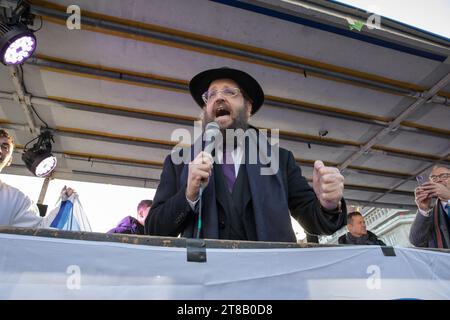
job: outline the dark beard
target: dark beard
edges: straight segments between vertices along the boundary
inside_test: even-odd
[[[243,108],[240,108],[236,116],[230,126],[226,128],[220,128],[221,132],[224,138],[226,135],[226,129],[231,129],[235,130],[238,129],[247,130],[249,126],[248,123],[248,118],[245,107],[241,107]],[[209,117],[209,115],[205,112],[207,111],[203,111],[202,125],[203,129],[204,130],[207,124],[214,121],[214,117]]]

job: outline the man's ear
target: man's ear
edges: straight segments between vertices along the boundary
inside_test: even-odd
[[[251,115],[252,108],[252,104],[251,102],[247,100],[246,103],[247,118],[248,117],[252,116]]]

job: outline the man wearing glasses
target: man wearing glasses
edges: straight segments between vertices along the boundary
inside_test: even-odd
[[[246,146],[252,143],[247,140],[243,143],[223,144],[223,163],[214,163],[212,156],[205,151],[191,152],[190,163],[175,164],[170,155],[165,160],[162,174],[151,211],[146,221],[146,232],[151,235],[194,237],[216,239],[295,242],[296,238],[291,223],[291,213],[309,234],[331,234],[346,224],[346,209],[343,197],[344,179],[337,168],[326,167],[321,160],[315,162],[313,177],[313,188],[308,184],[290,151],[279,147],[277,172],[270,175],[262,175],[260,169],[264,166],[258,157],[257,163],[251,163],[248,156],[251,149]],[[264,93],[258,82],[250,75],[242,71],[229,68],[219,68],[201,72],[190,81],[189,87],[191,95],[202,111],[202,124],[205,129],[208,123],[216,122],[221,132],[229,129],[245,131],[249,129],[257,130],[248,124],[248,119],[259,110],[264,100]],[[267,139],[258,135],[259,142],[267,143]],[[200,196],[202,204],[200,209]]]
[[[415,190],[415,201],[418,208],[418,212],[410,230],[409,239],[414,246],[436,248],[450,248],[450,168],[440,165],[436,165],[432,170],[428,181],[419,186]]]

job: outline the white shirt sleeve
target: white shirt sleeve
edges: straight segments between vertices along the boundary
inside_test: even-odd
[[[12,225],[18,227],[26,227],[35,228],[42,227],[43,222],[43,218],[39,214],[39,210],[35,204],[28,198],[25,198],[21,204],[17,213],[13,218]]]
[[[191,208],[195,213],[197,205],[198,201],[199,203],[199,198],[198,196],[197,200],[193,201],[190,201],[186,196],[186,199],[189,204]]]
[[[432,211],[432,209],[430,209],[427,211],[422,210],[419,208],[418,207],[418,212],[425,217],[429,217]]]
[[[39,216],[39,210],[35,203],[23,193],[19,190],[6,184],[0,182],[0,202],[2,206],[0,220],[0,224],[18,227],[26,227],[35,228],[40,227],[43,222],[43,218]]]

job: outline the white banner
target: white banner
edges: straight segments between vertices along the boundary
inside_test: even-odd
[[[450,253],[404,248],[395,248],[396,256],[384,256],[379,246],[331,247],[282,249],[207,249],[207,263],[187,262],[186,249],[105,242],[74,240],[5,234],[0,234],[0,299],[201,299],[418,299],[450,299]]]

